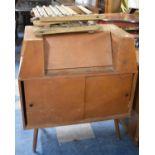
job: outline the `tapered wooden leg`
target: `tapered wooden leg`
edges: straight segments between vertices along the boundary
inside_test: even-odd
[[[114,119],[115,128],[116,134],[119,139],[121,139],[120,131],[119,127],[119,123],[118,119]]]
[[[38,128],[36,129],[34,129],[33,140],[33,152],[36,152],[37,142],[38,132]]]

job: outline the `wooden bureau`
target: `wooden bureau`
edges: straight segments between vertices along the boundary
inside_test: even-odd
[[[114,25],[104,25],[102,32],[90,33],[76,33],[51,35],[42,37],[35,37],[33,33],[35,28],[32,26],[27,26],[25,29],[20,65],[19,78],[19,86],[23,120],[23,125],[25,129],[35,129],[47,127],[52,127],[61,125],[85,122],[90,122],[108,119],[117,119],[129,117],[132,109],[133,98],[136,84],[137,74],[137,68],[134,42],[134,38],[129,34]]]

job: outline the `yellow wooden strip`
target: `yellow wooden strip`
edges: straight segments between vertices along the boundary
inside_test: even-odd
[[[64,15],[67,16],[65,15],[69,16],[71,14],[69,13],[61,6],[56,5],[55,7]]]
[[[58,21],[54,22],[43,22],[38,20],[34,20],[33,23],[34,26],[38,26],[41,27],[53,25],[57,24],[61,24],[65,22],[58,22],[60,21],[56,22]]]
[[[62,5],[61,6],[68,12],[69,12],[70,15],[76,15],[78,14],[69,7]]]
[[[54,17],[58,15],[54,12],[54,11],[52,6],[50,5],[49,4],[48,8],[52,13],[53,18]]]
[[[75,5],[71,6],[67,6],[70,8],[78,14],[84,14],[82,10],[80,9]]]
[[[48,16],[54,16],[53,12],[48,8],[50,7],[43,6],[43,7],[46,12]]]
[[[53,11],[56,16],[63,16],[61,12],[55,7],[54,7],[51,5],[49,5],[50,9]]]
[[[32,11],[33,12],[35,17],[41,17],[37,9],[35,8],[33,8]]]
[[[93,14],[91,15],[83,15],[69,16],[54,17],[40,17],[40,21],[46,22],[55,21],[81,21],[96,20],[102,20],[104,18],[104,14]]]
[[[36,8],[42,18],[44,16],[42,12],[40,7],[38,6],[36,6]]]
[[[78,12],[75,11],[71,8],[67,6],[65,6],[65,8],[71,11],[73,15],[78,15]]]
[[[54,34],[67,33],[78,32],[90,32],[88,31],[92,32],[101,30],[101,26],[99,25],[95,25],[91,26],[85,26],[69,27],[64,27],[66,28],[62,27],[58,27],[44,28],[39,28],[33,33],[37,36],[41,36],[43,35]]]
[[[88,14],[92,14],[92,11],[89,10],[81,5],[76,6],[81,9],[84,13]]]
[[[48,17],[48,15],[44,9],[45,8],[41,7],[40,8],[42,12],[44,17]]]

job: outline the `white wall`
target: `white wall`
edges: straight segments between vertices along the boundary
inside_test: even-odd
[[[85,5],[89,5],[87,4],[94,6],[96,4],[96,0],[75,0],[76,3],[79,3]]]

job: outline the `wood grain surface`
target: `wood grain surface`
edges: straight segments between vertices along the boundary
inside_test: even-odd
[[[23,121],[23,125],[24,129],[47,127],[69,124],[88,122],[110,119],[116,119],[128,117],[131,113],[137,77],[137,65],[134,44],[134,38],[129,34],[114,25],[103,25],[103,31],[91,34],[87,33],[81,33],[77,34],[73,33],[69,34],[63,34],[41,37],[39,38],[34,36],[35,27],[31,26],[26,27],[25,31],[23,44],[20,65],[19,80],[19,84]]]

